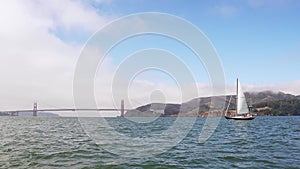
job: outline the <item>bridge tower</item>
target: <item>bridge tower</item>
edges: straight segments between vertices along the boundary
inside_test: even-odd
[[[121,117],[124,117],[124,100],[121,100]]]
[[[34,102],[33,109],[33,116],[37,116],[37,102]]]

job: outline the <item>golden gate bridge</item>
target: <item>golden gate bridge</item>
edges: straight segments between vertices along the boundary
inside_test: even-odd
[[[124,100],[121,100],[121,108],[101,108],[97,109],[87,108],[52,108],[42,109],[38,109],[38,105],[37,102],[34,102],[33,107],[33,109],[28,109],[14,110],[0,111],[0,113],[3,113],[8,114],[12,116],[17,116],[20,114],[18,113],[27,112],[32,112],[33,117],[34,116],[38,116],[38,112],[63,112],[70,111],[68,112],[83,111],[120,111],[121,113],[120,117],[124,117],[124,112],[130,109],[124,109]]]

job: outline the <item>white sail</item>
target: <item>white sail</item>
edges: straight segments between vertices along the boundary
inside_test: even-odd
[[[238,80],[237,82],[237,87],[238,85],[237,90],[237,114],[245,114],[249,113],[249,111],[245,96],[243,92],[240,84]]]

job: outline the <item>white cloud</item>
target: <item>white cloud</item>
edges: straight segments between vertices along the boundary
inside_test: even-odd
[[[51,20],[51,28],[57,29],[57,28],[69,31],[73,29],[78,29],[82,31],[86,31],[93,32],[97,30],[102,25],[108,21],[105,17],[100,17],[96,9],[91,6],[87,3],[81,1],[59,0],[47,1],[39,0],[34,3],[30,3],[30,5],[27,5],[30,11],[29,11],[31,15],[39,19],[44,20],[46,18]]]
[[[256,9],[263,8],[267,8],[278,9],[287,7],[293,3],[298,2],[294,0],[248,0],[247,2],[249,6]]]
[[[267,91],[282,92],[295,95],[300,95],[300,87],[299,89],[300,84],[300,80],[296,81],[290,82],[281,83],[267,84],[241,84],[244,92],[258,92]],[[230,94],[234,94],[236,89],[235,85],[228,85],[227,88],[227,93]]]
[[[216,6],[214,10],[215,10],[215,12],[221,16],[226,18],[235,16],[238,12],[238,11],[237,7],[229,5],[218,5],[220,6]]]
[[[226,4],[222,3],[223,4],[216,4],[218,5],[211,7],[213,8],[210,8],[208,12],[213,15],[214,15],[224,18],[231,18],[237,15],[240,11],[240,7],[235,4],[229,4],[231,3]]]
[[[1,50],[0,59],[0,72],[1,84],[0,93],[1,101],[0,105],[1,109],[14,109],[31,108],[33,100],[35,100],[59,107],[73,107],[72,88],[73,73],[77,59],[81,49],[81,46],[72,45],[62,41],[63,37],[59,37],[52,32],[60,30],[66,33],[74,31],[82,31],[91,34],[102,26],[108,20],[106,16],[100,16],[94,8],[81,1],[64,0],[60,1],[18,1],[13,0],[9,1],[0,1],[0,46]]]

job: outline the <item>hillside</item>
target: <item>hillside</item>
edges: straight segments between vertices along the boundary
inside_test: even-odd
[[[221,103],[224,103],[225,98],[225,107],[227,107],[231,95],[228,95],[225,97],[216,96],[212,97],[200,97],[184,103],[182,104],[166,104],[159,103],[143,105],[133,110],[130,110],[126,112],[125,116],[132,117],[139,117],[160,116],[164,117],[181,116],[218,116],[223,115],[224,111],[220,106],[219,108],[214,105],[214,110],[208,113],[211,106],[211,99],[215,99]],[[262,92],[255,92],[251,93],[247,92],[245,94],[248,104],[253,106],[255,114],[262,116],[269,115],[278,115],[282,116],[289,115],[299,115],[300,109],[300,96],[295,96],[290,94],[286,94],[282,92],[277,92],[266,91]],[[229,108],[229,112],[234,112],[235,106],[235,96],[233,96]]]
[[[274,93],[276,92],[269,91],[266,91],[262,92],[251,92],[253,93],[246,92],[245,95],[247,99],[248,102],[253,104],[258,103],[271,101],[278,100],[283,100],[296,99],[300,99],[300,96],[295,96],[290,94],[286,94],[282,92]]]
[[[254,111],[256,113],[259,115],[264,116],[264,115],[271,116],[283,116],[287,115],[292,116],[290,115],[296,116],[300,115],[300,99],[286,99],[282,100],[274,100],[266,102],[262,102],[254,104],[253,107],[255,108]]]

